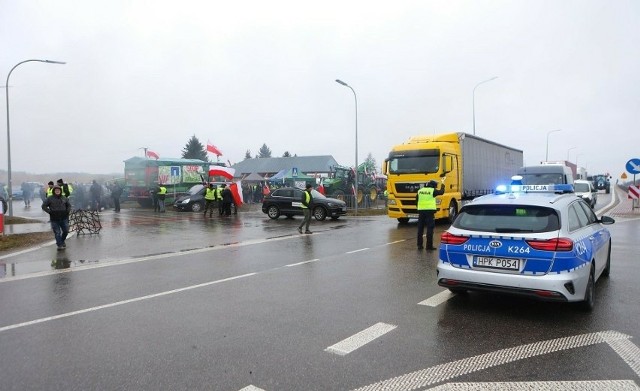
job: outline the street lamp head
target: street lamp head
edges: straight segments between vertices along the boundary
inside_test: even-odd
[[[63,65],[67,63],[65,62],[50,60],[44,60],[43,62],[54,64],[63,64]]]
[[[344,86],[348,86],[348,84],[344,82],[339,79],[336,79],[335,81],[340,84]]]

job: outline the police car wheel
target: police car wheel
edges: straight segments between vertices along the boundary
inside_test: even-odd
[[[582,310],[589,311],[593,310],[595,303],[595,290],[594,271],[592,266],[591,272],[589,275],[589,279],[586,287],[584,300],[581,303]]]
[[[609,246],[607,256],[606,264],[605,268],[602,273],[603,276],[605,277],[609,277],[610,273],[611,265],[611,242],[609,242]]]

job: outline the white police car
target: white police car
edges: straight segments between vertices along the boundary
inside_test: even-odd
[[[585,201],[571,193],[571,185],[514,185],[510,192],[501,192],[477,198],[463,207],[450,228],[442,235],[439,251],[438,284],[456,293],[471,290],[491,291],[523,295],[551,301],[581,302],[586,309],[593,309],[595,284],[600,276],[608,276],[610,271],[611,235],[604,225],[614,223],[614,219],[606,216],[599,219]]]

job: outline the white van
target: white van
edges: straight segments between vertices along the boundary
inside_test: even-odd
[[[571,168],[560,164],[542,164],[544,165],[527,166],[520,168],[517,174],[522,176],[522,183],[530,185],[561,184],[574,184],[574,178]]]

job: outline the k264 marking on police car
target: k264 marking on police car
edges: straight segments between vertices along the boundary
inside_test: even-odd
[[[527,246],[508,246],[507,251],[508,253],[515,254],[529,254],[531,250],[531,248]]]

